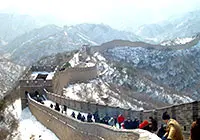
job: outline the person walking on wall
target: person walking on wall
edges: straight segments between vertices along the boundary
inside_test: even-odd
[[[162,139],[163,140],[184,140],[180,125],[176,120],[172,119],[170,119],[170,115],[166,112],[164,112],[162,116],[163,121],[167,124],[166,132]]]
[[[190,136],[189,140],[200,140],[200,118],[197,118],[196,121],[195,121],[192,123],[190,133],[191,131]]]
[[[72,112],[71,116],[74,118],[76,118],[76,117],[74,112]]]
[[[157,120],[152,117],[149,117],[150,121],[150,128],[151,132],[156,132],[158,128],[157,124]]]
[[[92,119],[92,114],[90,113],[88,113],[87,118],[87,122],[93,122]]]
[[[85,117],[86,116],[82,115],[81,120],[83,122],[85,122]]]
[[[95,122],[98,122],[96,123],[100,122],[100,120],[99,115],[97,109],[94,114],[93,114]]]
[[[77,116],[77,119],[80,120],[81,120],[82,116],[80,112],[79,112]]]
[[[123,123],[125,119],[123,115],[121,114],[120,114],[117,119],[119,126],[120,129],[121,127],[121,123]]]

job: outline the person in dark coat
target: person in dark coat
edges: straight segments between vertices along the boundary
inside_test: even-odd
[[[193,122],[191,126],[190,133],[190,140],[199,140],[200,138],[200,118],[197,118],[196,121]]]
[[[110,116],[106,113],[106,114],[103,119],[105,124],[108,124],[106,125],[110,124],[107,122],[110,120]]]
[[[67,109],[67,106],[66,105],[62,106],[65,107],[63,109],[66,113]]]
[[[76,117],[74,112],[72,112],[71,116],[74,118],[76,118]]]
[[[165,124],[161,124],[161,126],[158,131],[157,136],[161,138],[163,138],[163,137],[166,132],[166,125]]]
[[[54,109],[53,108],[53,104],[50,104],[50,108]]]
[[[132,129],[132,120],[129,118],[127,118],[124,122],[124,128],[127,129]]]
[[[132,123],[132,129],[140,128],[139,127],[139,121],[136,117]]]
[[[117,116],[115,114],[113,118],[114,120],[114,126],[116,126],[117,122]]]
[[[94,111],[96,112],[93,114],[95,122],[98,122],[96,123],[100,122],[100,120],[99,116],[98,111]]]
[[[90,113],[88,113],[87,118],[87,122],[93,122],[92,119],[92,114]]]
[[[56,111],[60,112],[60,108],[58,103],[56,103],[55,108]]]
[[[81,120],[83,122],[85,122],[85,117],[86,116],[82,115]]]
[[[153,117],[149,117],[150,121],[150,124],[149,124],[151,132],[156,132],[158,128],[157,126],[157,122]]]
[[[77,119],[80,120],[81,120],[82,116],[80,112],[79,112],[77,116]]]

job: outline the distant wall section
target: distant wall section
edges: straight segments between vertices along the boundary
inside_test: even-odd
[[[54,93],[56,93],[60,95],[62,95],[62,93],[64,86],[65,86],[70,83],[82,82],[86,82],[91,79],[93,79],[97,77],[97,69],[96,65],[92,67],[85,67],[83,68],[79,67],[69,68],[63,71],[60,71],[55,74],[53,80],[53,89]]]

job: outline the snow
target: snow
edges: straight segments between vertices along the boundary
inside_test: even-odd
[[[91,67],[95,66],[95,64],[90,62],[88,62],[87,64],[86,62],[86,67]]]
[[[84,118],[87,118],[87,113],[82,112],[78,111],[68,108],[67,109],[66,115],[69,116],[71,116],[72,112],[74,112],[76,117],[77,117],[77,116],[79,112],[86,117]],[[50,107],[50,105],[51,103],[54,107],[55,105],[55,103],[54,102],[50,100],[46,100],[45,102],[44,100],[44,105],[48,107]],[[61,108],[62,108],[62,106],[58,106]],[[94,121],[94,118],[91,119]],[[62,112],[62,110],[59,111]]]
[[[18,99],[14,101],[13,104],[10,105],[6,108],[5,113],[6,114],[8,114],[10,111],[18,121],[19,122],[18,127],[19,128],[15,131],[14,131],[12,135],[13,135],[12,139],[15,140],[27,140],[31,138],[35,140],[58,140],[58,139],[55,134],[50,131],[50,130],[45,127],[38,121],[36,119],[31,113],[28,107],[26,108],[22,111],[21,108],[21,99]]]
[[[74,56],[69,62],[72,67],[74,67],[78,64],[79,60],[79,53],[76,53]]]
[[[193,40],[195,39],[193,38],[177,38],[174,40],[170,40],[162,42],[161,45],[165,46],[176,45],[182,45],[192,41]]]
[[[76,34],[78,35],[78,36],[84,40],[92,44],[93,45],[98,45],[96,42],[92,41],[85,35],[80,32]]]
[[[25,108],[22,112],[19,122],[19,126],[18,131],[20,132],[21,140],[27,140],[31,138],[32,137],[34,137],[36,140],[40,138],[40,140],[58,140],[58,139],[55,134],[50,131],[50,130],[45,127],[38,121],[36,119],[31,113],[29,109],[30,108]]]
[[[193,38],[177,38],[175,41],[176,44],[185,44],[193,40]]]
[[[140,136],[139,140],[161,140],[157,135],[148,131],[140,129],[134,129],[134,132],[136,132],[140,134]]]

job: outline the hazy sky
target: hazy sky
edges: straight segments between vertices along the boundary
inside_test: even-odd
[[[191,11],[198,9],[200,9],[200,0],[0,0],[0,12],[8,12],[15,13],[26,14],[34,16],[40,16],[47,17],[47,15],[51,17],[55,17],[64,24],[75,24],[88,22],[89,23],[102,23],[107,24],[115,28],[120,28],[129,27],[134,28],[134,26],[138,25],[151,23],[166,19],[172,16]]]

